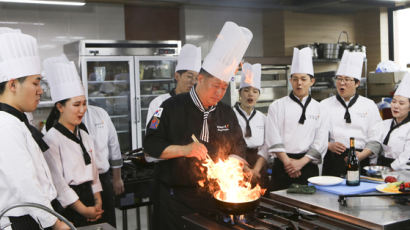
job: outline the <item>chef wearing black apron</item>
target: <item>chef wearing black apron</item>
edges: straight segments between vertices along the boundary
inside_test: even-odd
[[[200,72],[197,85],[188,93],[180,94],[166,100],[151,118],[143,144],[145,150],[149,155],[159,158],[168,160],[159,162],[156,178],[160,184],[160,207],[154,210],[159,211],[161,218],[160,229],[183,229],[183,222],[181,216],[197,212],[208,215],[216,212],[211,194],[198,186],[198,181],[207,176],[200,169],[201,160],[204,160],[207,152],[214,160],[219,157],[225,158],[232,154],[236,154],[244,158],[246,144],[242,137],[242,132],[232,108],[220,102],[226,91],[229,82],[234,75],[234,72],[247,48],[252,37],[252,33],[247,29],[239,26],[232,22],[226,22],[212,48],[204,61],[203,68]],[[192,143],[191,134],[197,136],[201,143]]]
[[[264,142],[264,132],[266,117],[263,113],[255,109],[255,105],[260,95],[261,85],[261,64],[256,64],[252,65],[248,63],[244,63],[242,67],[240,87],[239,90],[239,102],[234,107],[234,111],[236,115],[247,145],[246,155],[246,159],[253,171],[254,181],[261,185],[262,188],[267,188],[268,184],[268,177],[266,165],[266,162],[263,157],[258,154],[258,151],[262,151],[262,147]]]
[[[310,48],[299,49],[295,48],[293,56],[290,81],[293,89],[289,96],[286,96],[273,102],[269,107],[265,131],[265,142],[268,148],[268,152],[275,155],[274,165],[272,170],[271,185],[272,190],[287,189],[292,183],[307,184],[307,178],[319,175],[319,170],[317,164],[321,163],[322,155],[326,151],[327,143],[327,130],[326,115],[320,106],[320,104],[309,95],[309,89],[314,84],[315,80],[313,76],[312,52]]]
[[[346,170],[345,160],[349,150],[349,138],[354,136],[355,142],[356,152],[362,168],[370,163],[370,158],[376,160],[376,155],[380,150],[380,144],[375,140],[377,133],[375,126],[381,119],[377,106],[373,101],[357,94],[356,89],[360,84],[364,54],[360,52],[353,52],[345,51],[336,74],[336,81],[337,95],[323,100],[321,104],[329,114],[329,137],[328,150],[324,158],[322,175],[340,176],[344,177]]]
[[[37,203],[52,209],[52,201],[56,198],[57,194],[48,166],[42,152],[48,150],[48,145],[42,140],[42,135],[35,127],[31,126],[24,112],[31,112],[35,110],[43,92],[40,86],[41,74],[40,58],[38,52],[36,39],[17,30],[3,27],[0,30],[0,147],[0,211],[12,206],[28,202]],[[0,221],[0,228],[11,224],[12,230],[33,230],[40,229],[39,225],[44,228],[56,227],[62,229],[69,229],[68,226],[51,214],[35,208],[16,208],[8,211]]]
[[[87,108],[84,90],[73,62],[68,62],[65,56],[50,58],[44,61],[45,72],[50,86],[52,100],[55,104],[47,120],[46,126],[47,132],[44,138],[50,148],[44,153],[51,172],[57,191],[57,199],[64,209],[59,212],[69,220],[77,227],[90,225],[95,221],[101,218],[103,212],[100,192],[103,190],[99,179],[99,175],[95,159],[95,150],[92,139],[88,134],[88,132],[82,120]]]

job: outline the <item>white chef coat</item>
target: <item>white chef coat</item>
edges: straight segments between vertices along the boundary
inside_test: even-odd
[[[40,148],[33,138],[28,128],[24,123],[14,116],[1,110],[0,113],[0,205],[0,210],[2,210],[16,204],[20,204],[26,202],[38,203],[52,209],[51,203],[57,196],[57,192],[53,184],[52,177],[46,161]],[[55,216],[36,208],[16,208],[7,212],[5,216],[19,216],[30,215],[34,220],[38,219],[43,227],[50,227],[58,220]],[[8,218],[2,218],[0,221],[0,226],[4,226],[9,222]]]
[[[294,153],[305,153],[311,159],[313,163],[317,164],[321,163],[322,155],[327,151],[328,134],[327,116],[317,101],[312,98],[306,109],[305,115],[306,117],[304,124],[299,124],[299,120],[302,113],[302,107],[288,96],[286,96],[273,102],[269,107],[265,131],[265,141],[269,153],[277,152]],[[306,97],[301,100],[303,105],[306,103],[307,97]]]
[[[146,118],[146,125],[147,127],[149,123],[156,110],[159,108],[164,101],[171,97],[171,94],[169,93],[164,94],[160,95],[151,101],[149,105],[148,112]]]
[[[236,115],[248,148],[257,148],[262,146],[264,142],[264,131],[266,119],[266,116],[261,112],[257,110],[256,109],[256,113],[249,122],[249,126],[250,126],[252,132],[252,136],[250,137],[245,137],[246,129],[246,121],[234,107],[233,109]],[[249,115],[239,106],[239,108],[245,116],[248,120],[249,119],[251,115]],[[254,112],[252,110],[251,114]]]
[[[95,155],[97,167],[100,174],[105,173],[111,168],[118,168],[122,167],[122,158],[117,133],[113,123],[107,112],[103,109],[99,107],[91,105],[88,105],[83,121],[87,128],[89,133],[93,140],[95,151]]]
[[[375,153],[379,152],[379,146],[376,141],[370,141],[375,139],[378,131],[373,127],[382,120],[376,104],[371,100],[360,95],[357,100],[349,109],[351,119],[351,123],[346,123],[344,116],[346,109],[336,98],[336,95],[321,101],[321,105],[325,108],[329,115],[329,127],[330,137],[329,135],[330,142],[339,142],[343,144],[348,148],[350,147],[350,137],[355,137],[355,145],[356,149],[362,149],[367,148],[371,150]],[[374,154],[369,157],[374,158]]]
[[[410,122],[406,123],[395,129],[391,132],[387,146],[383,144],[384,140],[388,133],[390,129],[391,123],[393,119],[389,119],[380,122],[376,125],[376,129],[378,133],[376,141],[378,141],[382,146],[382,151],[381,155],[385,156],[387,158],[396,159],[391,163],[391,168],[395,170],[410,170],[410,166],[406,164],[410,158]]]
[[[45,152],[45,157],[49,166],[57,192],[57,198],[63,207],[66,207],[79,199],[79,198],[75,192],[69,185],[79,185],[85,182],[92,181],[92,189],[93,193],[102,191],[102,187],[100,183],[99,176],[95,160],[94,145],[91,137],[83,130],[79,128],[83,143],[90,156],[92,162],[88,165],[85,165],[81,146],[77,143],[63,135],[60,131],[52,127],[47,133],[44,138],[50,149]]]

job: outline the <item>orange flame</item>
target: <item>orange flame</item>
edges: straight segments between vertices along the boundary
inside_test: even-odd
[[[207,176],[208,180],[212,179],[216,181],[219,186],[220,190],[215,193],[215,197],[220,200],[228,202],[237,203],[247,202],[255,200],[259,198],[266,190],[257,185],[253,188],[250,182],[250,176],[246,173],[243,170],[244,163],[236,158],[229,158],[225,160],[218,159],[216,163],[209,159],[206,160],[202,165],[207,168]],[[200,186],[204,186],[204,181],[198,181]]]

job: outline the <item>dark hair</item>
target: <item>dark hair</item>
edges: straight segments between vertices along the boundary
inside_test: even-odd
[[[181,75],[188,71],[189,70],[180,70],[176,71],[177,73]]]
[[[356,83],[357,85],[360,81],[358,79],[354,78],[355,85]]]
[[[64,106],[65,104],[69,99],[66,99],[59,101],[54,104],[54,106],[51,111],[46,121],[46,129],[47,131],[57,123],[60,116],[60,113],[58,109],[57,110],[57,105],[58,103]]]
[[[199,74],[205,76],[205,77],[210,78],[215,77],[212,75],[202,68],[201,67]]]
[[[4,92],[6,87],[6,85],[8,81],[7,81],[0,83],[0,94],[1,96]],[[26,79],[28,77],[21,77],[16,79],[19,83],[23,83]]]

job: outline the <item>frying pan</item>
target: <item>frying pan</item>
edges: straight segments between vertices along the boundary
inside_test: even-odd
[[[260,197],[252,201],[242,202],[238,202],[238,203],[223,201],[217,198],[219,193],[222,191],[218,191],[214,193],[213,197],[215,201],[218,208],[222,211],[227,214],[238,215],[246,214],[254,211],[257,206],[258,206],[260,201]]]

